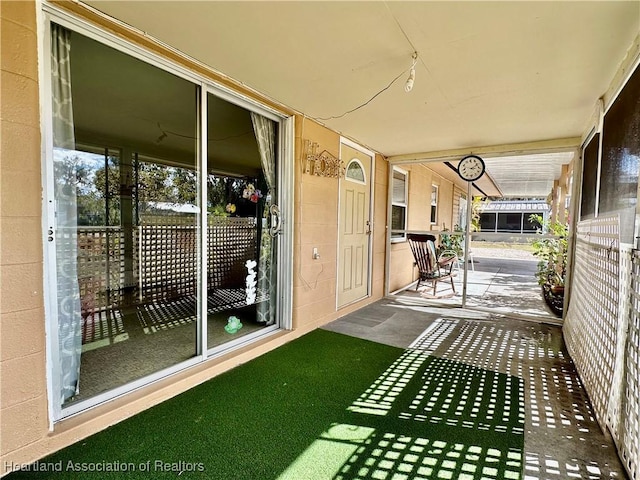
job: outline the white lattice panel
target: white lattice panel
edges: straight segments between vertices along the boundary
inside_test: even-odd
[[[199,262],[197,252],[197,240],[198,230],[195,224],[195,217],[163,216],[152,217],[147,215],[144,223],[139,227],[140,247],[140,260],[139,272],[141,288],[145,297],[154,298],[162,298],[179,295],[194,295],[197,290],[197,280],[199,273]],[[208,283],[209,290],[243,288],[247,273],[245,265],[246,260],[257,260],[257,221],[255,217],[210,217],[207,233],[208,253],[207,259]]]
[[[619,304],[620,300],[619,287],[619,221],[618,216],[598,218],[579,223],[577,231],[576,248],[570,304],[563,329],[567,346],[593,405],[596,416],[602,428],[606,429],[611,400],[615,369],[619,327]]]
[[[625,355],[627,332],[629,321],[630,298],[632,290],[631,283],[632,260],[633,250],[630,246],[622,245],[620,248],[620,264],[619,297],[620,301],[616,351],[616,362],[614,368],[614,376],[612,387],[607,423],[612,434],[616,440],[620,438],[620,422],[623,406],[622,407],[623,388],[625,372]]]
[[[83,316],[102,310],[120,302],[125,281],[124,264],[125,260],[124,241],[124,233],[120,227],[86,227],[82,226],[77,228],[75,236],[70,239],[74,242],[67,244],[68,255],[77,255],[77,272],[81,298],[81,305]]]
[[[625,349],[625,367],[623,385],[623,401],[621,409],[618,444],[620,455],[631,479],[640,480],[640,252],[636,251],[633,254],[630,274],[631,280],[629,312],[630,311]]]

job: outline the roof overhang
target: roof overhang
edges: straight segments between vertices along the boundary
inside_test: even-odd
[[[130,2],[90,0],[86,3],[200,62],[327,126],[386,156],[582,136],[599,97],[604,94],[640,28],[640,2],[619,1],[407,2],[398,1],[314,2],[235,2],[163,1]],[[403,87],[416,50],[418,54],[414,87],[408,94]]]

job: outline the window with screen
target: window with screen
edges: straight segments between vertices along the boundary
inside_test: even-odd
[[[480,218],[480,232],[495,232],[497,221],[497,217],[496,213],[481,213]]]
[[[583,151],[583,156],[584,162],[580,217],[581,220],[592,218],[595,216],[596,198],[597,185],[598,155],[600,136],[597,132],[591,139],[585,147]]]
[[[436,224],[437,222],[438,197],[438,185],[432,185],[431,196],[430,216],[430,220],[431,224]]]
[[[635,213],[637,200],[638,172],[640,161],[640,73],[638,68],[624,87],[620,94],[605,115],[602,136],[602,149],[599,193],[597,209],[598,216],[617,213],[620,215],[620,242],[633,243]]]
[[[498,213],[497,224],[497,232],[520,232],[522,227],[522,213]]]
[[[406,239],[406,234],[403,232],[393,232],[393,230],[406,230],[407,207],[408,173],[399,169],[394,168],[393,172],[392,187],[392,232],[391,237],[392,241],[402,241]]]

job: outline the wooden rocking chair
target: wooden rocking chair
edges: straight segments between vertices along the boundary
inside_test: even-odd
[[[455,289],[452,269],[457,260],[457,256],[445,256],[437,257],[435,246],[435,237],[427,234],[406,234],[414,257],[414,265],[418,267],[419,271],[419,277],[416,289],[417,291],[422,282],[431,282],[433,289],[433,296],[436,297],[437,283],[443,281],[450,281],[453,292],[455,295]]]

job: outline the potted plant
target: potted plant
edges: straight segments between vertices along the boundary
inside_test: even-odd
[[[538,238],[532,242],[533,254],[539,259],[537,267],[536,276],[539,284],[542,288],[543,298],[554,314],[561,317],[564,303],[564,285],[566,273],[568,246],[567,237],[567,224],[545,220],[541,215],[531,215],[529,219],[534,224],[538,225],[537,232],[541,234],[546,233],[554,237]]]

